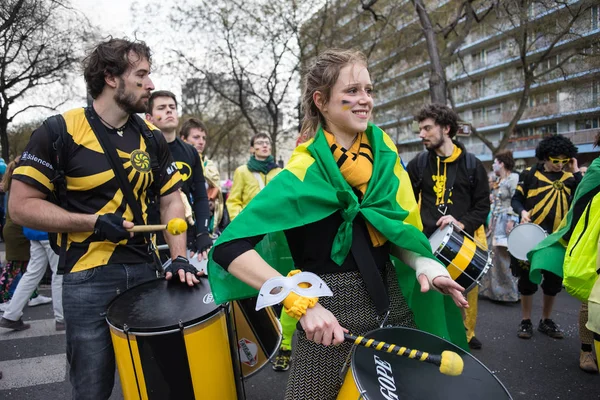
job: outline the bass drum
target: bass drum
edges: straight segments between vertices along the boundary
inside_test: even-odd
[[[388,343],[437,354],[449,349],[459,354],[464,362],[464,370],[460,376],[448,376],[439,372],[439,367],[431,364],[362,346],[355,346],[351,359],[351,369],[347,372],[346,377],[338,396],[337,400],[387,400],[391,399],[412,400],[459,400],[474,399],[497,400],[511,399],[510,395],[503,385],[482,363],[465,351],[449,342],[429,333],[409,328],[392,327],[379,329],[369,332],[365,337]]]
[[[200,283],[191,287],[176,281],[153,280],[131,288],[115,298],[109,305],[107,313],[124,399],[159,399],[213,399],[234,400],[243,393],[238,369],[237,352],[230,350],[231,333],[228,308],[215,305],[207,278],[200,278]]]

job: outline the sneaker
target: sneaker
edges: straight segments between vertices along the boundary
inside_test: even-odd
[[[582,370],[589,373],[597,373],[599,372],[597,363],[594,357],[592,352],[587,352],[581,351],[580,354],[580,363],[579,365]]]
[[[0,312],[4,312],[8,309],[10,302],[11,301],[6,301],[8,302],[1,303],[0,306]]]
[[[528,339],[532,338],[533,332],[533,326],[531,322],[531,320],[522,320],[519,327],[518,334],[517,334],[519,338]]]
[[[47,304],[51,302],[52,302],[52,298],[41,295],[38,295],[38,296],[28,301],[28,306],[31,307]]]
[[[537,330],[555,339],[561,339],[564,337],[563,333],[554,322],[553,320],[550,319],[540,320]]]
[[[474,335],[468,343],[470,349],[474,349],[478,350],[482,348],[482,344]]]
[[[289,369],[291,358],[291,350],[288,350],[280,349],[275,359],[275,361],[272,367],[274,371],[286,371]]]
[[[20,319],[16,321],[13,321],[5,318],[1,318],[0,321],[0,328],[11,329],[11,330],[20,331],[25,330],[30,328],[30,324],[25,323]]]
[[[66,326],[64,321],[56,321],[55,323],[55,327],[56,331],[64,331],[66,330]]]

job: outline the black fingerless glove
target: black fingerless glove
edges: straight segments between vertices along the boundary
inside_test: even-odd
[[[178,256],[177,258],[173,260],[169,266],[165,268],[165,273],[170,272],[174,274],[174,275],[178,274],[178,270],[184,270],[185,273],[189,272],[195,275],[199,271],[189,263],[188,259],[182,256]]]
[[[209,249],[213,246],[213,241],[208,232],[204,232],[197,235],[196,234],[194,246],[196,248],[191,250],[200,253]]]
[[[111,213],[107,213],[98,217],[94,227],[94,234],[101,240],[106,240],[117,243],[130,237],[130,233],[123,226],[124,217],[123,218]]]

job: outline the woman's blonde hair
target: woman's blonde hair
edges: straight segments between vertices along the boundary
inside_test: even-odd
[[[10,190],[10,186],[12,178],[12,175],[20,159],[20,156],[17,156],[15,159],[8,164],[4,175],[3,175],[1,183],[2,183],[3,190],[6,192]]]
[[[314,101],[314,93],[318,91],[322,93],[324,105],[329,101],[331,94],[331,90],[335,84],[339,76],[341,69],[348,65],[358,63],[367,66],[367,59],[363,53],[356,50],[328,49],[319,54],[314,62],[309,68],[303,80],[302,103],[302,107],[304,114],[300,135],[303,140],[307,140],[315,135],[319,123],[324,124],[325,120]]]

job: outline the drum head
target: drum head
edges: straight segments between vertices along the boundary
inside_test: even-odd
[[[207,319],[219,311],[220,307],[214,302],[207,278],[199,278],[200,283],[192,287],[175,280],[156,279],[134,287],[117,296],[108,306],[107,317],[109,324],[122,331],[126,324],[131,333],[140,333],[163,332],[180,328],[180,322],[184,328]]]
[[[543,240],[547,235],[543,228],[538,225],[531,223],[517,225],[510,233],[507,242],[508,250],[513,257],[523,261],[527,261],[527,253]]]
[[[414,329],[394,327],[378,329],[369,333],[365,337],[418,350],[438,354],[447,349],[459,354],[465,363],[462,375],[454,377],[445,375],[439,372],[439,367],[435,365],[362,346],[356,346],[352,358],[353,375],[359,390],[367,400],[404,399],[440,399],[449,400],[482,399],[491,400],[512,398],[502,384],[487,368],[471,355],[458,347],[434,335]]]
[[[450,223],[442,229],[438,229],[430,236],[429,240],[431,247],[433,253],[435,254],[439,249],[439,248],[447,243],[453,231],[453,227]]]

